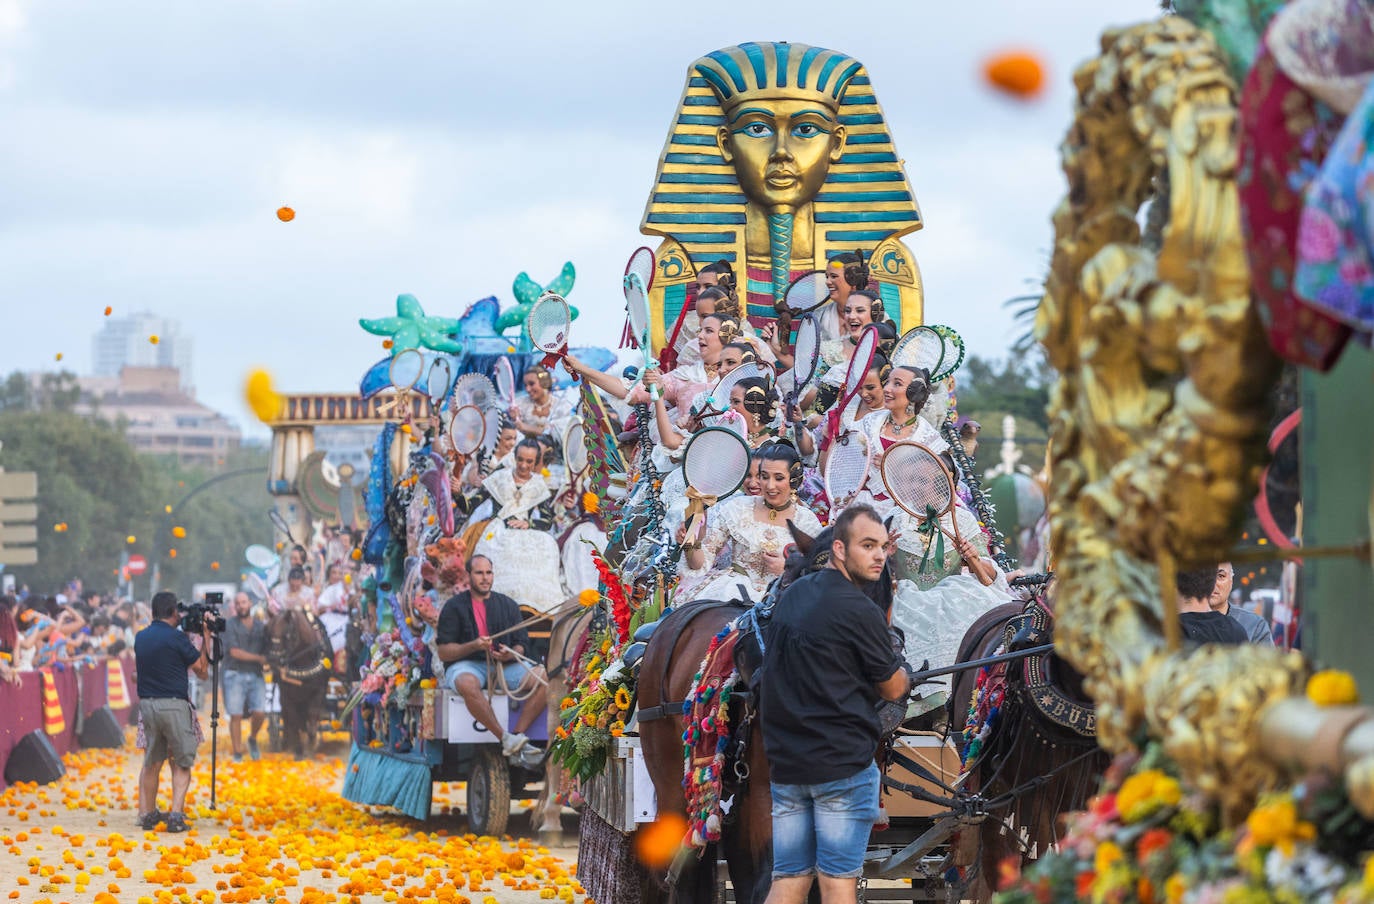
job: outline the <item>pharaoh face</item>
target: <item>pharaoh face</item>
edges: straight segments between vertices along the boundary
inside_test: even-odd
[[[728,113],[726,124],[718,130],[717,140],[722,155],[734,168],[743,192],[752,202],[767,208],[795,208],[810,201],[825,181],[831,164],[839,160],[844,147],[845,127],[839,124],[833,112],[821,104],[811,100],[750,99]]]

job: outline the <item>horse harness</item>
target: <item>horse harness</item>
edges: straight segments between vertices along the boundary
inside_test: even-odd
[[[668,631],[668,649],[671,654],[681,636],[696,617],[706,612],[726,608],[745,610],[749,608],[749,604],[739,601],[696,601],[674,610],[659,626],[658,631]],[[681,714],[687,701],[664,701],[652,706],[639,708],[637,718],[641,722],[658,720]],[[660,679],[660,688],[667,688],[671,655],[664,659]]]
[[[320,640],[321,636],[326,636],[322,630],[322,625],[315,614],[301,609],[301,614],[315,631],[316,639],[313,649],[317,655],[314,664],[303,669],[291,668],[287,657],[295,657],[302,648],[296,647],[288,654],[283,652],[279,669],[283,682],[298,685],[304,684],[307,680],[315,678],[327,670],[323,662],[333,650],[325,651],[325,641]],[[289,612],[282,613],[287,616],[285,635],[295,642],[300,640],[295,617]],[[284,640],[275,642],[285,646]]]

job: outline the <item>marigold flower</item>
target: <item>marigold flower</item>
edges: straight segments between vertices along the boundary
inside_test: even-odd
[[[587,492],[582,495],[582,506],[585,511],[590,514],[595,514],[599,512],[600,504],[600,499],[595,493]]]
[[[1159,770],[1151,769],[1133,774],[1124,781],[1116,796],[1116,804],[1123,822],[1129,823],[1138,822],[1163,808],[1177,805],[1182,797],[1181,787],[1176,780]]]
[[[1110,841],[1104,841],[1097,847],[1094,858],[1094,871],[1100,875],[1105,873],[1113,866],[1123,860],[1123,851],[1118,845]]]
[[[589,607],[595,605],[600,602],[601,596],[599,592],[594,589],[584,589],[579,594],[578,601],[584,607]]]
[[[1251,842],[1260,847],[1277,847],[1287,855],[1291,855],[1295,842],[1311,840],[1316,837],[1316,829],[1313,824],[1300,819],[1294,801],[1289,797],[1284,796],[1263,801],[1247,816],[1246,825]]]
[[[1337,670],[1323,670],[1315,673],[1308,680],[1306,687],[1306,694],[1310,700],[1319,706],[1351,705],[1359,702],[1358,688],[1354,677],[1348,672]]]

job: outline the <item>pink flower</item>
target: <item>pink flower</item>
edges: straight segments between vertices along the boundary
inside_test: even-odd
[[[1334,260],[1341,244],[1341,229],[1322,209],[1309,205],[1303,211],[1298,238],[1298,250],[1300,258],[1309,263],[1324,263]]]
[[[1340,278],[1343,282],[1353,285],[1367,283],[1374,279],[1374,273],[1366,261],[1346,256],[1340,263],[1338,270]]]

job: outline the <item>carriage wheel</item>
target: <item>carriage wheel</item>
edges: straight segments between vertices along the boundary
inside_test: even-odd
[[[505,833],[510,813],[510,771],[499,745],[481,745],[476,755],[467,787],[467,808],[470,827],[476,834],[497,836]]]

